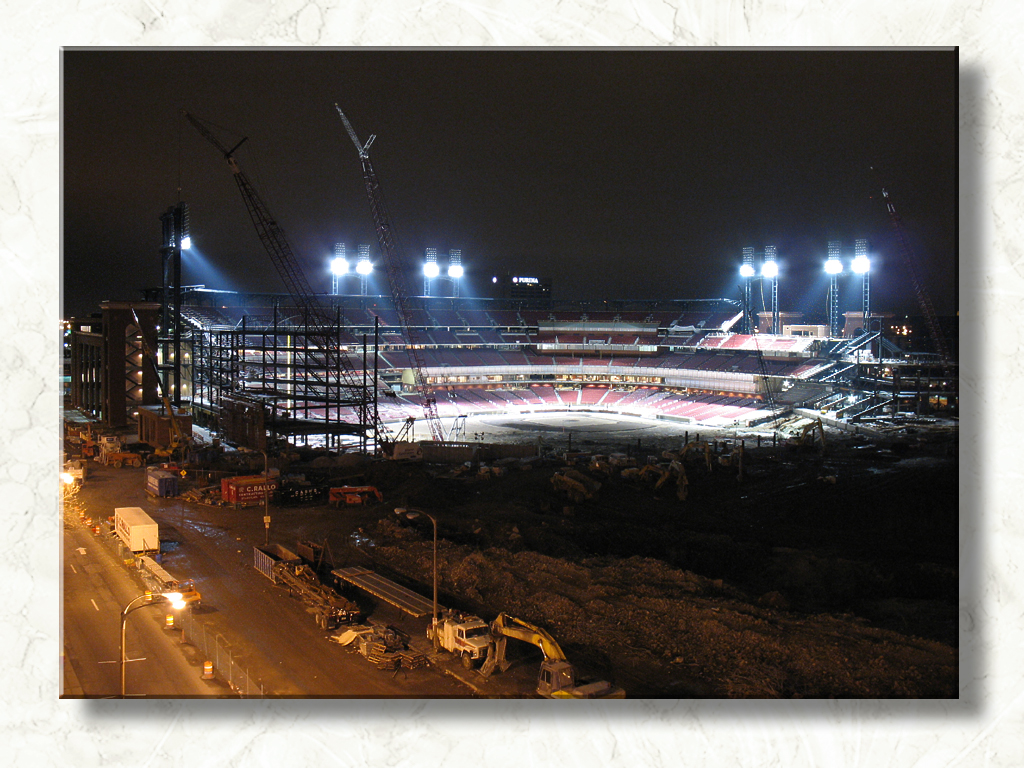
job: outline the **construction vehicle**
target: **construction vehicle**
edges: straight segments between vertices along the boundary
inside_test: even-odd
[[[383,499],[381,492],[374,486],[342,486],[329,488],[329,503],[336,507],[343,503],[350,506],[367,504],[371,498],[376,498],[377,503],[381,503]]]
[[[487,656],[493,641],[489,625],[477,616],[463,614],[452,610],[447,610],[438,619],[436,626],[427,626],[427,638],[432,641],[437,637],[437,646],[459,657],[464,668],[471,669],[479,661],[483,660]]]
[[[565,494],[571,502],[577,503],[594,498],[597,492],[601,487],[601,483],[574,469],[569,468],[557,471],[551,478],[551,482],[555,489]]]
[[[276,544],[263,547],[254,547],[254,567],[278,585],[287,589],[289,593],[302,599],[313,611],[317,625],[323,630],[334,630],[340,625],[358,621],[362,617],[358,605],[344,597],[320,580],[316,573],[298,554]]]
[[[275,574],[279,583],[314,609],[316,623],[322,630],[332,630],[344,623],[350,623],[359,620],[361,613],[358,606],[321,582],[310,566],[303,563],[282,562],[275,565]]]
[[[98,459],[105,465],[120,468],[126,465],[134,468],[138,468],[142,466],[143,462],[141,455],[133,452],[115,451],[103,451]]]
[[[578,683],[575,670],[554,638],[546,631],[521,619],[502,613],[490,624],[490,634],[494,637],[493,651],[489,653],[482,672],[489,675],[495,667],[504,672],[510,665],[506,658],[505,649],[507,638],[517,639],[540,648],[544,657],[539,672],[536,693],[545,698],[589,699],[602,698],[625,698],[625,691],[606,681],[599,681],[583,684]]]
[[[174,577],[152,558],[148,556],[142,556],[138,561],[138,568],[143,573],[144,579],[148,578],[155,590],[162,593],[177,592],[182,595],[182,601],[196,608],[201,606],[201,596],[193,579],[179,580]]]
[[[799,434],[789,439],[786,444],[789,448],[804,449],[813,448],[816,440],[818,441],[821,453],[825,453],[827,445],[825,433],[822,420],[818,418],[804,426]]]

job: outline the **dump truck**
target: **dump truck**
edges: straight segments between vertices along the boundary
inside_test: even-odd
[[[544,657],[539,671],[536,693],[545,698],[586,699],[625,698],[625,691],[606,681],[599,681],[581,684],[577,681],[575,669],[552,636],[544,630],[521,619],[502,613],[490,624],[490,633],[494,640],[481,672],[489,676],[495,667],[503,671],[509,667],[505,654],[506,639],[511,637],[533,645],[540,649]]]
[[[127,548],[136,553],[153,551],[158,552],[160,548],[158,524],[141,508],[136,507],[115,508],[114,523],[114,528],[117,535]]]
[[[437,634],[437,643],[440,648],[460,657],[463,667],[470,669],[478,662],[485,659],[493,640],[488,624],[479,617],[449,610],[439,617],[436,627],[427,626],[427,639],[433,641],[435,630]]]

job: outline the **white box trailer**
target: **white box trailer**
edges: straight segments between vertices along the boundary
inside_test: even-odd
[[[133,552],[140,552],[159,551],[159,545],[158,524],[150,518],[142,508],[136,507],[115,508],[115,531],[123,543]]]

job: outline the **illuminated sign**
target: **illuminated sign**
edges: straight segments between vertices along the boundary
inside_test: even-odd
[[[512,280],[513,283],[539,284],[539,279],[534,277],[513,277]]]

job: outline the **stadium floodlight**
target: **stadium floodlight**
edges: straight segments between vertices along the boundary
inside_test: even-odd
[[[868,257],[864,255],[857,255],[852,263],[852,269],[854,273],[863,275],[870,271],[870,261]]]
[[[832,275],[837,275],[843,272],[842,261],[837,258],[830,257],[825,263],[825,273]]]
[[[761,274],[763,278],[773,279],[778,276],[778,266],[777,262],[773,260],[763,262],[761,269]]]
[[[191,250],[191,239],[189,235],[185,235],[181,240],[180,247],[181,250]]]
[[[754,276],[755,272],[753,265],[745,263],[740,266],[740,273],[741,277],[746,278],[751,278]]]
[[[360,275],[367,276],[373,272],[373,263],[367,258],[361,258],[356,265],[356,272]]]
[[[342,276],[348,274],[349,270],[349,265],[347,260],[342,257],[337,257],[332,260],[330,265],[331,273],[336,276]]]
[[[453,297],[459,297],[459,280],[464,276],[464,270],[461,261],[461,249],[449,249],[449,264],[447,274],[453,283]]]
[[[433,261],[429,261],[424,264],[423,271],[425,277],[430,278],[434,278],[439,275],[440,271],[437,263]]]

